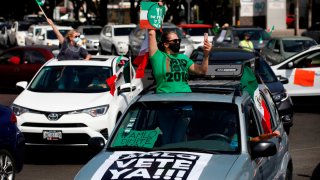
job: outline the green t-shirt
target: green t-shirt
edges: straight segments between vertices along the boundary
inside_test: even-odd
[[[170,55],[163,52],[158,49],[155,54],[151,58],[150,56],[150,60],[153,70],[153,74],[156,81],[156,87],[157,85],[156,92],[159,93],[184,92],[192,92],[188,84],[188,76],[189,78],[188,69],[194,62],[185,55],[181,54]],[[167,69],[166,62],[170,64]]]

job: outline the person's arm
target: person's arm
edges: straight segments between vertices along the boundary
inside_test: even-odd
[[[90,60],[91,58],[91,54],[87,54],[84,60]]]
[[[271,132],[273,133],[262,134],[256,137],[254,137],[250,138],[250,141],[253,142],[260,142],[258,141],[269,139],[274,137],[278,137],[280,136],[280,132],[276,130],[277,131]]]
[[[64,40],[64,37],[63,36],[55,25],[52,20],[48,18],[47,21],[48,23],[52,28],[57,37],[57,39],[58,39],[60,44],[62,44]]]
[[[148,36],[149,40],[148,38],[149,42],[149,55],[150,57],[153,56],[158,49],[156,37],[156,31],[154,30],[148,30],[148,34],[149,38]]]
[[[208,69],[208,67],[209,55],[212,48],[212,46],[208,39],[209,38],[205,38],[204,43],[204,57],[201,65],[197,64],[195,64],[195,63],[190,66],[189,69],[190,72],[195,74],[199,74],[201,75],[206,74],[206,73]]]

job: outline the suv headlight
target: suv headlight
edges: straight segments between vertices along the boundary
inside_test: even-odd
[[[284,101],[288,98],[288,94],[286,92],[282,92],[284,93],[281,93],[274,95],[273,96],[274,101],[278,102],[283,101]]]
[[[69,113],[72,114],[85,113],[91,115],[92,117],[96,117],[106,114],[106,113],[108,109],[108,105],[104,105],[106,106],[100,106],[92,108],[91,108],[80,110],[79,110]]]
[[[26,108],[13,104],[12,106],[11,104],[11,108],[16,116],[19,116],[25,113],[30,112],[30,110]]]

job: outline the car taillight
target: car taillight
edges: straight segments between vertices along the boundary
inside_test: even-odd
[[[14,113],[11,114],[10,122],[14,124],[18,123],[17,122],[17,119]]]

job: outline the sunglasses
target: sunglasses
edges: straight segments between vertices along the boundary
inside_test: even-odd
[[[169,42],[180,43],[181,41],[181,39],[174,39],[172,40],[167,40],[167,42]]]
[[[80,38],[80,35],[76,36],[74,37],[76,38]]]

